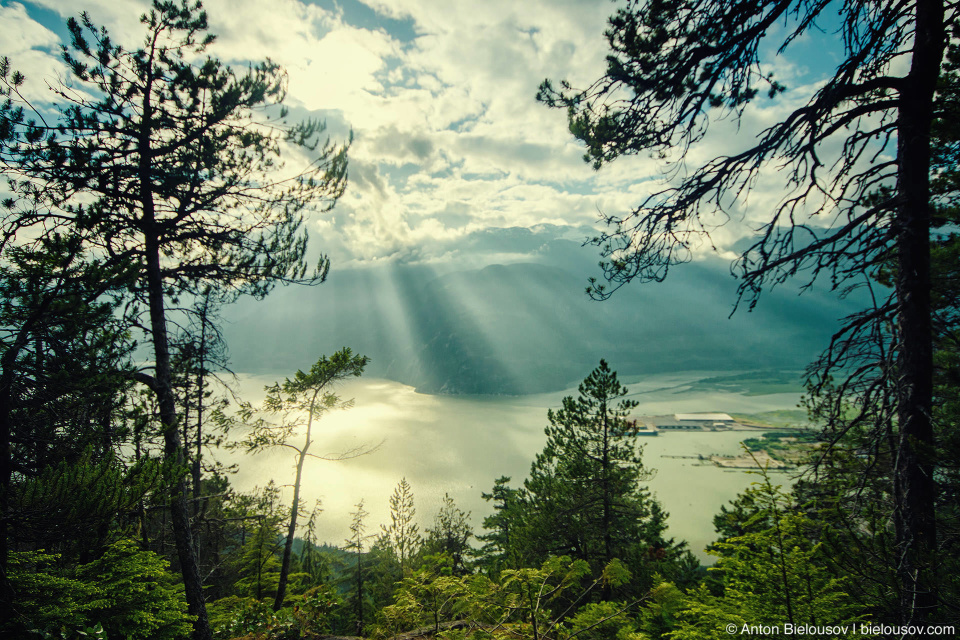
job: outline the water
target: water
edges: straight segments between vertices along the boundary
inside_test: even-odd
[[[353,409],[330,414],[315,424],[311,453],[329,456],[358,447],[380,445],[374,452],[345,461],[308,460],[305,466],[302,493],[309,509],[318,498],[325,509],[318,523],[319,540],[341,545],[349,533],[350,513],[361,498],[368,513],[367,533],[378,532],[381,523],[389,522],[388,499],[401,478],[406,477],[413,489],[421,532],[430,525],[445,493],[449,493],[461,509],[472,512],[471,523],[479,534],[483,518],[493,510],[480,494],[491,490],[494,480],[503,475],[512,477],[511,486],[519,486],[544,443],[547,408],[557,408],[563,395],[576,395],[576,390],[541,395],[512,397],[461,397],[418,394],[410,387],[389,380],[361,379],[343,385],[340,395],[356,399]],[[739,444],[750,432],[687,432],[643,438],[645,465],[658,470],[649,485],[669,513],[669,535],[686,540],[702,560],[709,559],[701,550],[715,538],[711,519],[720,507],[757,479],[755,475],[703,465],[692,459],[663,457],[739,453]],[[748,413],[796,407],[800,394],[749,396],[729,392],[677,393],[675,388],[698,374],[649,377],[630,385],[633,398],[641,403],[635,413],[648,415],[706,411]],[[292,483],[294,476],[294,452],[279,449],[255,455],[223,454],[224,461],[241,463],[233,484],[239,491],[248,491],[273,479],[280,485]],[[243,396],[254,400],[273,379],[245,375],[242,379]]]

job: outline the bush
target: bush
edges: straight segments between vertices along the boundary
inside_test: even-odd
[[[578,640],[630,640],[631,636],[637,631],[637,622],[629,616],[623,603],[603,601],[585,605],[572,617],[568,619],[564,625],[570,636],[575,635]]]
[[[74,567],[63,566],[59,555],[40,552],[11,553],[10,578],[16,593],[15,617],[0,628],[15,635],[33,631],[42,637],[63,638],[104,636],[132,640],[172,640],[189,636],[192,626],[181,588],[167,572],[168,563],[153,552],[141,550],[132,540],[120,540],[108,546],[101,557],[92,562]]]

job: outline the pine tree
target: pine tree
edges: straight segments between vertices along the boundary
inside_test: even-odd
[[[624,398],[628,392],[606,362],[601,360],[599,366],[580,384],[578,398],[564,397],[560,411],[548,410],[547,444],[532,465],[523,493],[524,509],[527,514],[524,535],[534,557],[542,560],[551,555],[567,555],[587,561],[597,573],[615,557],[634,565],[648,552],[663,554],[670,545],[663,537],[666,515],[641,483],[653,474],[643,466],[634,425],[626,419],[636,402]]]
[[[510,477],[502,476],[496,480],[490,493],[482,493],[481,496],[484,500],[493,502],[494,513],[483,520],[483,527],[489,532],[476,536],[483,544],[478,553],[479,563],[484,567],[487,573],[495,575],[502,569],[519,569],[524,564],[517,539],[520,535],[519,530],[522,526],[523,514],[521,510],[520,495],[519,490],[509,487]]]
[[[410,561],[417,554],[422,543],[418,530],[418,525],[413,521],[416,513],[411,487],[404,476],[397,486],[389,501],[391,522],[389,526],[381,525],[382,532],[388,546],[392,551],[399,564],[402,575],[406,575],[410,568]]]
[[[862,638],[858,624],[864,620],[864,610],[849,594],[849,579],[836,577],[827,567],[828,562],[818,533],[819,525],[795,507],[792,497],[782,492],[764,473],[763,482],[748,492],[749,498],[738,502],[748,504],[754,513],[746,521],[743,534],[716,543],[710,552],[721,557],[713,570],[722,586],[721,595],[713,595],[705,584],[688,594],[675,615],[679,622],[669,637],[684,640],[716,638],[717,629],[736,627],[738,633],[745,627],[760,626],[771,629],[765,637],[783,639],[795,637],[800,626],[846,626],[846,632],[836,631],[831,636]]]
[[[909,2],[779,2],[688,0],[629,0],[609,19],[607,73],[583,91],[564,83],[559,91],[545,80],[537,99],[567,110],[571,132],[586,144],[586,158],[597,168],[624,155],[647,154],[665,161],[673,182],[655,190],[630,212],[603,217],[610,229],[594,239],[603,256],[604,283],[591,282],[590,293],[602,299],[627,282],[662,281],[672,266],[692,259],[696,245],[712,246],[717,221],[742,219],[747,196],[769,169],[784,177],[782,200],[773,207],[732,269],[741,280],[740,295],[753,307],[762,291],[799,275],[809,287],[820,276],[840,292],[858,286],[880,267],[893,261],[892,291],[878,292],[874,306],[848,320],[840,347],[826,361],[833,374],[859,376],[866,370],[883,383],[896,423],[895,507],[901,624],[919,624],[935,614],[938,550],[935,440],[932,419],[934,403],[930,244],[938,168],[932,135],[943,87],[939,80],[947,46],[957,43],[957,4],[940,0]],[[688,168],[689,150],[704,139],[711,123],[729,117],[739,123],[748,107],[787,90],[769,71],[771,59],[810,37],[830,38],[838,53],[832,73],[794,103],[784,99],[785,110],[741,149]],[[863,361],[858,347],[878,336],[885,336],[883,361]],[[826,35],[823,25],[837,25]]]
[[[40,112],[27,119],[30,105],[19,93],[24,80],[4,58],[0,71],[4,97],[0,142],[5,172],[32,186],[28,191],[49,205],[36,209],[54,214],[34,216],[34,225],[84,230],[84,240],[115,264],[131,268],[132,276],[125,284],[134,301],[135,324],[145,329],[154,350],[154,375],[141,374],[138,379],[155,393],[171,473],[169,502],[178,556],[197,639],[211,638],[189,521],[186,479],[179,471],[185,462],[172,376],[169,332],[169,297],[199,295],[207,287],[262,296],[277,282],[320,283],[330,266],[324,257],[310,276],[303,261],[307,240],[301,224],[308,207],[330,209],[343,191],[346,178],[346,148],[320,142],[322,123],[285,124],[282,103],[287,77],[271,61],[253,65],[242,75],[204,53],[215,37],[207,32],[207,17],[200,3],[187,0],[154,0],[152,9],[141,18],[146,34],[142,47],[130,50],[118,45],[85,14],[67,23],[72,43],[62,51],[73,81],[52,87],[59,104],[59,120],[49,125]],[[303,147],[317,158],[305,171],[285,179],[276,175],[281,147],[287,144]],[[257,121],[253,114],[263,111],[277,115],[270,122]]]
[[[443,554],[449,559],[452,573],[459,576],[468,573],[468,568],[466,563],[469,550],[469,541],[473,536],[473,531],[469,521],[470,513],[461,510],[449,494],[445,494],[442,505],[434,519],[433,526],[427,530],[427,537],[423,546],[424,552],[432,554]]]
[[[342,399],[331,390],[339,383],[351,377],[359,377],[369,361],[368,357],[353,354],[351,349],[345,347],[331,356],[321,356],[308,372],[297,371],[293,380],[289,379],[266,387],[267,394],[263,407],[266,412],[281,416],[281,421],[275,424],[263,419],[254,422],[253,429],[242,446],[250,453],[273,447],[287,447],[297,453],[293,500],[291,507],[278,588],[273,610],[278,611],[283,605],[292,554],[292,548],[301,506],[300,492],[304,465],[307,457],[342,460],[368,453],[372,448],[362,447],[332,457],[324,458],[310,452],[314,420],[331,411],[353,407],[353,401]],[[298,447],[290,442],[296,429],[302,425],[305,429],[303,445]],[[242,413],[248,419],[254,415],[253,409],[247,406]]]
[[[364,546],[371,536],[365,534],[366,528],[365,519],[369,514],[364,508],[362,499],[356,506],[356,510],[352,514],[350,529],[351,535],[345,542],[345,549],[355,554],[356,561],[353,584],[354,583],[353,603],[356,634],[361,636],[364,628],[365,612],[364,601],[366,596],[365,585],[365,570],[363,562]]]
[[[117,316],[116,283],[123,273],[91,258],[79,234],[52,232],[28,242],[4,246],[0,268],[0,468],[0,607],[7,608],[14,597],[6,578],[7,557],[25,527],[12,503],[18,501],[16,479],[25,475],[35,477],[63,462],[78,462],[94,450],[98,458],[110,460],[125,436],[120,406],[131,383],[129,358],[133,345]],[[17,224],[6,218],[2,224],[2,235],[16,234]],[[110,527],[111,515],[96,527]]]

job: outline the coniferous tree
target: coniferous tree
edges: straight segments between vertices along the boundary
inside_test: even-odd
[[[185,455],[190,468],[192,482],[193,520],[198,519],[202,508],[201,491],[205,447],[218,446],[216,416],[223,413],[229,404],[227,398],[215,395],[213,385],[217,383],[224,387],[228,386],[218,373],[225,372],[232,375],[228,367],[228,350],[217,321],[222,304],[213,288],[207,287],[195,300],[191,308],[187,309],[188,322],[172,340],[174,384],[182,410],[181,424]]]
[[[280,488],[271,480],[264,488],[255,490],[253,494],[241,497],[236,508],[242,520],[239,544],[234,550],[232,561],[235,565],[237,580],[234,587],[239,595],[252,596],[258,601],[271,597],[277,592],[280,570],[278,555],[282,547],[280,541],[286,508],[280,501]]]
[[[520,569],[523,563],[520,546],[517,541],[521,534],[522,520],[523,516],[519,490],[509,487],[510,477],[502,476],[496,480],[490,493],[482,493],[481,496],[484,500],[493,502],[494,513],[483,520],[483,527],[489,532],[476,537],[484,544],[478,551],[478,561],[487,573],[495,575],[502,569]]]
[[[62,51],[76,86],[54,85],[54,95],[61,102],[58,120],[49,126],[41,113],[25,117],[30,103],[19,96],[24,77],[12,72],[6,58],[0,68],[4,94],[0,157],[4,171],[34,186],[33,192],[54,197],[58,216],[38,216],[35,223],[84,229],[86,240],[113,263],[131,267],[135,275],[125,284],[136,303],[130,310],[147,315],[142,321],[154,350],[154,373],[138,377],[156,394],[166,456],[173,470],[185,464],[173,386],[168,326],[168,297],[200,294],[206,286],[263,296],[277,281],[320,283],[330,265],[324,257],[310,277],[303,262],[307,240],[302,228],[303,211],[312,206],[328,210],[342,193],[346,178],[346,148],[317,143],[324,126],[314,122],[289,127],[280,119],[286,76],[273,62],[260,63],[240,76],[218,60],[202,56],[212,40],[200,2],[156,0],[142,21],[147,32],[142,46],[133,50],[119,46],[86,15],[67,21],[72,43]],[[188,518],[185,477],[177,471],[170,476],[170,512],[191,615],[197,616],[196,638],[210,638],[202,589]],[[311,149],[317,158],[305,171],[287,180],[274,177],[280,150],[287,143]],[[256,125],[252,113],[274,105],[277,117],[265,127]]]
[[[114,455],[126,438],[122,404],[131,381],[128,359],[133,345],[116,316],[115,282],[123,274],[90,258],[79,235],[54,233],[16,245],[5,245],[0,263],[0,468],[0,606],[9,607],[13,596],[6,578],[6,563],[10,549],[17,543],[10,536],[28,530],[13,504],[18,501],[19,485],[64,462],[90,461],[90,456],[114,462]],[[16,233],[17,223],[4,219],[3,233]],[[112,514],[96,528],[109,527]]]
[[[607,363],[601,359],[600,365],[580,384],[578,398],[565,397],[560,411],[548,411],[547,444],[534,462],[521,494],[525,513],[524,540],[533,559],[543,560],[550,555],[567,555],[587,561],[596,573],[617,557],[635,567],[647,557],[657,559],[670,553],[672,545],[663,538],[666,515],[641,483],[653,474],[643,466],[634,425],[626,419],[636,402],[624,398],[627,392]]]
[[[167,570],[168,562],[152,552],[140,549],[134,541],[121,539],[106,546],[96,558],[78,565],[63,562],[62,556],[44,552],[18,552],[14,554],[12,577],[19,594],[17,616],[0,620],[0,632],[12,638],[44,636],[49,637],[120,637],[132,640],[175,640],[189,633],[191,627],[182,591]]]
[[[350,529],[350,536],[345,542],[345,549],[355,555],[355,566],[354,571],[352,601],[356,634],[360,636],[363,632],[365,617],[365,609],[364,602],[366,598],[365,581],[365,569],[363,561],[365,543],[371,536],[365,533],[366,529],[365,518],[370,514],[364,509],[363,499],[356,505],[356,510],[352,514]]]
[[[718,628],[736,628],[738,633],[746,627],[766,627],[767,637],[784,639],[796,636],[799,628],[847,627],[845,631],[817,631],[813,633],[849,637],[870,637],[861,634],[858,625],[865,620],[864,607],[849,595],[850,578],[837,578],[828,568],[829,561],[818,533],[820,525],[796,508],[792,497],[784,493],[764,475],[763,482],[749,492],[751,509],[755,509],[744,534],[716,543],[711,552],[721,557],[714,569],[722,586],[721,595],[713,595],[704,584],[685,597],[674,615],[678,622],[669,637],[686,640],[714,638]]]
[[[304,465],[307,457],[342,460],[367,453],[372,449],[362,447],[331,457],[322,457],[310,452],[314,419],[330,411],[353,407],[353,400],[343,400],[332,391],[333,387],[351,377],[359,377],[369,361],[368,357],[353,354],[351,349],[345,347],[331,356],[322,356],[306,374],[298,369],[294,378],[266,387],[267,393],[264,403],[264,410],[283,417],[278,425],[262,419],[254,423],[252,431],[243,446],[249,453],[277,446],[293,449],[297,453],[293,496],[274,610],[280,610],[285,596],[287,578],[289,574],[293,543],[300,511],[300,491]],[[303,446],[294,445],[290,441],[296,429],[301,426],[305,428]],[[248,407],[243,414],[249,419],[254,413]],[[302,419],[305,411],[306,421]]]
[[[322,512],[321,503],[318,499],[311,511],[306,523],[299,560],[301,570],[312,578],[315,583],[320,584],[327,580],[329,571],[328,562],[317,546],[316,523],[319,516]]]
[[[461,510],[449,494],[445,494],[442,506],[435,516],[433,526],[427,530],[427,536],[423,546],[424,552],[430,554],[444,554],[449,560],[451,564],[451,570],[454,575],[463,575],[469,572],[467,565],[467,559],[469,552],[469,541],[473,536],[473,531],[469,521],[470,513]]]
[[[889,332],[890,357],[868,369],[886,382],[896,425],[895,511],[900,589],[900,622],[913,625],[931,617],[937,606],[935,569],[938,559],[933,411],[933,337],[930,270],[931,178],[935,164],[930,138],[936,114],[940,71],[948,41],[956,42],[957,5],[939,0],[911,2],[780,2],[685,0],[630,0],[611,17],[606,35],[611,49],[605,75],[583,91],[544,82],[537,97],[548,105],[568,109],[571,132],[587,145],[587,158],[597,168],[623,155],[650,154],[667,162],[676,182],[652,193],[632,212],[604,217],[611,229],[593,240],[601,249],[606,285],[591,281],[590,292],[601,299],[630,281],[662,281],[672,265],[692,259],[694,246],[710,241],[716,222],[741,217],[746,197],[768,166],[786,178],[784,194],[733,268],[741,280],[740,293],[753,306],[762,290],[802,273],[808,287],[821,274],[837,289],[846,291],[894,257],[893,290],[882,294],[875,307],[851,319],[845,330],[860,337]],[[768,70],[766,52],[781,53],[819,32],[824,24],[832,24],[839,55],[834,73],[737,152],[719,156],[687,171],[688,150],[703,139],[711,122],[728,115],[737,120],[764,94],[772,99],[787,90]],[[844,368],[858,356],[842,347],[831,361],[833,373],[858,375],[862,368]]]
[[[400,567],[401,576],[406,575],[410,567],[410,560],[416,556],[422,543],[421,537],[414,519],[416,513],[412,491],[407,479],[403,477],[389,500],[391,524],[381,526],[386,545],[392,552]]]
[[[912,597],[902,589],[913,588],[895,573],[902,546],[898,541],[898,505],[906,497],[897,471],[900,433],[897,412],[897,350],[892,326],[872,326],[868,323],[863,329],[839,334],[819,361],[809,367],[814,374],[808,406],[827,444],[815,460],[813,480],[797,484],[795,493],[823,523],[823,539],[837,575],[850,578],[850,592],[879,619],[893,621],[902,616],[903,601]],[[926,590],[939,596],[938,622],[960,620],[960,610],[953,606],[960,589],[951,561],[960,542],[957,506],[960,448],[956,429],[958,376],[958,328],[960,324],[960,297],[957,285],[960,236],[956,233],[960,192],[960,89],[958,28],[955,24],[951,44],[939,78],[936,117],[931,128],[931,307],[933,334],[933,446],[924,450],[937,463],[935,517],[938,550],[925,572]],[[889,289],[895,286],[897,266],[893,251],[870,279]],[[837,361],[854,374],[834,377],[826,374]],[[893,196],[887,186],[871,196],[875,200]]]

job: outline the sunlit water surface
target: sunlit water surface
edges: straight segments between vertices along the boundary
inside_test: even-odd
[[[363,499],[368,533],[378,532],[382,523],[389,523],[388,499],[403,476],[412,485],[421,532],[428,527],[447,492],[463,510],[470,511],[475,532],[480,533],[483,518],[492,512],[492,505],[481,498],[481,492],[489,492],[496,477],[512,476],[511,486],[520,486],[536,453],[544,446],[547,408],[558,408],[563,395],[576,395],[575,389],[557,393],[514,397],[461,397],[418,394],[410,387],[388,380],[360,379],[344,384],[339,391],[343,397],[356,399],[353,409],[328,414],[315,424],[312,453],[331,456],[354,447],[381,444],[373,453],[338,462],[309,459],[305,466],[302,494],[309,509],[320,498],[324,510],[318,522],[318,539],[338,545],[344,543],[354,506]],[[687,432],[642,438],[644,463],[657,471],[649,486],[669,513],[669,535],[688,541],[691,549],[704,561],[710,558],[701,550],[715,538],[712,519],[716,511],[759,477],[744,472],[725,470],[687,458],[663,457],[737,453],[748,432]],[[641,402],[635,413],[650,415],[695,412],[753,413],[797,407],[799,393],[747,396],[731,392],[677,393],[677,386],[704,374],[675,374],[648,377],[629,385],[633,399]],[[239,491],[249,491],[272,480],[287,486],[286,501],[291,498],[295,455],[288,449],[277,449],[254,455],[222,454],[223,461],[240,463],[232,482]],[[263,386],[276,380],[259,376],[241,376],[243,396],[253,399],[261,397]],[[790,477],[777,473],[775,481],[787,483]]]

